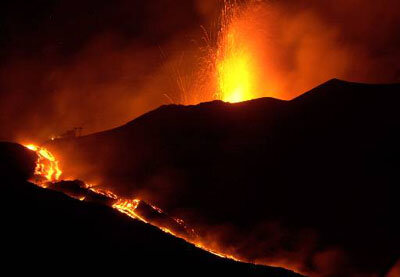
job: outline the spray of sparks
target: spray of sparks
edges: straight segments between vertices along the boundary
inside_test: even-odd
[[[247,42],[243,34],[240,17],[242,16],[241,11],[236,1],[231,2],[226,1],[222,11],[220,23],[221,25],[218,36],[217,49],[215,57],[215,70],[217,82],[217,91],[216,95],[218,99],[228,102],[234,103],[249,100],[254,98],[254,85],[255,81],[253,76],[255,72],[254,63],[254,58],[248,47]]]

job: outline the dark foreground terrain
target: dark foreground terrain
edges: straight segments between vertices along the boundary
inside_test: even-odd
[[[152,276],[196,276],[200,274],[210,276],[218,275],[227,276],[264,276],[289,277],[298,275],[282,269],[240,263],[218,257],[197,248],[181,240],[164,233],[154,227],[132,219],[108,207],[79,201],[58,192],[37,187],[25,180],[32,175],[36,158],[34,154],[18,144],[0,143],[0,172],[2,192],[2,269],[11,273],[26,272],[33,274],[72,274],[80,276],[82,274],[120,274]]]
[[[400,85],[369,85],[346,82],[334,79],[290,101],[266,98],[235,104],[229,104],[218,101],[192,106],[169,105],[150,112],[116,129],[75,139],[57,140],[46,145],[60,158],[65,174],[84,180],[94,181],[124,196],[136,196],[150,203],[154,203],[173,215],[179,216],[206,236],[210,236],[226,249],[233,249],[249,261],[286,264],[314,275],[335,276],[355,276],[359,274],[384,275],[399,257],[400,243],[398,220],[398,193],[400,158]]]

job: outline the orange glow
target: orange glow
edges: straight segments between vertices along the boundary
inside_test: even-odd
[[[400,276],[400,259],[398,259],[396,263],[391,269],[387,275],[386,277],[396,277]]]
[[[241,16],[239,7],[233,4],[226,3],[221,18],[221,29],[219,35],[215,60],[216,75],[217,83],[217,98],[227,102],[234,103],[249,100],[255,98],[256,71],[256,60],[247,36],[248,31],[246,26],[247,22]]]
[[[117,202],[112,205],[112,207],[134,219],[138,219],[146,223],[148,223],[147,221],[136,213],[136,210],[140,202],[140,200],[138,199],[129,200],[123,199],[118,199]]]
[[[89,185],[88,188],[90,190],[96,193],[107,197],[113,199],[118,199],[118,198],[115,194],[110,191],[98,188],[92,187],[94,186]]]
[[[264,53],[264,43],[260,38],[259,28],[257,28],[257,21],[254,17],[251,10],[242,10],[242,7],[226,2],[222,13],[220,30],[218,35],[217,44],[207,55],[207,69],[204,75],[212,80],[204,84],[208,89],[208,85],[213,88],[206,90],[211,92],[213,98],[233,103],[249,100],[266,95],[261,89],[266,87],[265,80],[259,77],[269,76],[268,90],[272,88],[271,79],[272,74],[266,74],[266,67]],[[196,231],[187,227],[184,221],[178,218],[172,218],[179,226],[188,231],[186,235],[173,227],[162,225],[145,216],[140,214],[139,206],[142,200],[136,198],[132,199],[125,199],[108,190],[100,189],[88,183],[85,188],[97,194],[112,200],[109,205],[116,210],[132,218],[154,226],[166,233],[184,240],[198,248],[202,249],[219,257],[244,262],[249,262],[244,259],[233,249],[223,249],[217,239],[197,235]],[[39,157],[35,171],[35,175],[44,176],[48,182],[58,181],[62,171],[58,168],[58,162],[50,152],[34,145],[26,145],[26,147],[36,152]],[[166,214],[159,207],[149,204],[154,211],[160,214]],[[84,197],[78,197],[82,201],[89,201]],[[43,183],[35,183],[43,187]]]
[[[43,178],[47,181],[55,181],[59,180],[60,176],[61,176],[62,172],[59,167],[58,161],[56,159],[48,150],[42,147],[37,146],[33,144],[29,144],[24,146],[31,150],[35,151],[38,157],[36,163],[36,165],[34,173],[35,175]]]
[[[267,72],[261,70],[266,66],[263,62],[263,41],[260,40],[257,25],[257,20],[253,18],[252,10],[226,2],[222,13],[220,30],[218,34],[217,45],[210,50],[207,55],[207,67],[202,73],[207,81],[203,84],[208,92],[207,97],[233,103],[249,100],[265,95],[261,88],[265,88],[265,80],[259,77]],[[223,248],[216,237],[212,237],[207,234],[198,235],[194,229],[188,227],[183,219],[171,218],[180,228],[154,220],[150,217],[141,214],[140,206],[142,199],[129,199],[123,198],[108,190],[101,189],[91,184],[86,184],[85,188],[99,195],[105,196],[111,201],[106,204],[118,211],[134,219],[156,227],[166,233],[182,239],[198,248],[202,249],[219,257],[244,262],[250,262],[240,256],[236,250]],[[50,152],[34,145],[25,146],[39,154],[35,175],[45,176],[47,181],[52,182],[59,180],[62,171],[58,168],[58,162]],[[163,215],[167,214],[161,208],[146,202],[156,213]],[[82,201],[90,201],[89,197],[80,196],[78,199]],[[40,186],[45,187],[45,183],[35,183]],[[269,89],[272,83],[269,79]],[[270,78],[272,74],[267,74]]]
[[[139,205],[141,200],[137,199],[130,200],[124,199],[118,199],[112,206],[112,207],[134,219],[137,219],[145,223],[147,223],[157,227],[164,232],[174,236],[182,239],[192,244],[198,248],[202,249],[219,257],[224,258],[231,259],[237,261],[241,261],[240,259],[235,257],[232,255],[225,254],[219,251],[206,246],[203,242],[199,241],[200,240],[197,236],[195,240],[188,237],[185,237],[172,231],[172,230],[163,226],[159,226],[149,222],[144,218],[137,213],[136,210]],[[159,213],[164,213],[158,206],[150,205],[153,209]],[[182,226],[185,226],[184,220],[180,219],[173,219]]]
[[[220,47],[217,54],[217,65],[216,63],[218,81],[219,97],[224,101],[234,103],[252,99],[253,97],[254,84],[252,62],[252,57],[250,53],[248,53],[240,40],[240,36],[234,26],[230,26],[228,33],[223,36]]]
[[[224,254],[223,252],[216,249],[218,247],[208,247],[206,242],[196,235],[196,232],[192,229],[188,229],[183,219],[173,218],[171,219],[184,229],[189,231],[190,235],[186,236],[180,233],[175,232],[169,228],[157,224],[150,220],[148,220],[137,212],[137,209],[141,201],[140,199],[127,199],[121,198],[112,192],[108,190],[97,188],[92,184],[86,184],[85,188],[99,195],[105,196],[112,201],[111,207],[132,218],[157,227],[162,231],[176,237],[183,239],[189,243],[193,244],[195,246],[222,258],[226,258],[238,261],[242,261],[240,259],[228,254]],[[46,149],[33,144],[29,144],[24,146],[37,153],[38,157],[34,174],[38,177],[43,178],[48,182],[57,182],[62,172],[59,167],[56,158]],[[40,179],[34,179],[33,182],[40,187],[47,188],[46,182]],[[164,211],[155,205],[149,204],[150,207],[156,212],[160,214],[165,214]],[[86,201],[86,197],[84,196],[77,197],[70,195],[71,197],[82,201]]]

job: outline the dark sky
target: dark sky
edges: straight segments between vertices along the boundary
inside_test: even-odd
[[[162,0],[142,1],[136,0],[96,1],[92,0],[76,1],[20,1],[1,1],[1,19],[2,58],[10,58],[10,55],[34,57],[46,57],[50,55],[61,55],[67,57],[80,49],[97,34],[107,32],[116,32],[125,38],[138,39],[145,44],[154,45],[161,44],[177,32],[196,27],[202,22],[193,1],[177,0]]]
[[[0,140],[42,140],[77,126],[82,126],[85,134],[118,126],[162,104],[195,102],[200,100],[185,101],[190,93],[195,69],[202,55],[201,50],[204,46],[202,25],[212,37],[216,37],[221,0],[131,0],[97,1],[88,0],[28,1],[9,0],[0,2]],[[291,98],[320,83],[334,77],[361,82],[400,82],[400,2],[396,0],[326,0],[273,0],[267,1],[243,0],[239,2],[261,2],[262,6],[244,20],[261,22],[260,26],[268,28],[268,32],[258,34],[269,38],[258,50],[264,54],[269,66],[265,72],[265,80],[280,84],[274,87],[276,94],[261,94],[260,96]]]

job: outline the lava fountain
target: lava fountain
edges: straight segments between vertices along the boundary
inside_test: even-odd
[[[215,70],[217,86],[216,98],[228,102],[234,103],[249,100],[256,97],[255,93],[258,76],[257,53],[254,41],[249,38],[255,23],[250,21],[248,10],[254,7],[250,6],[243,7],[235,2],[230,2],[226,1],[221,15],[220,24],[220,29],[218,34],[217,47],[215,55]]]

